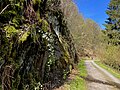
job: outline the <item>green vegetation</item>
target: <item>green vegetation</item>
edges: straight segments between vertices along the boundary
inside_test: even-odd
[[[71,81],[70,86],[70,90],[87,90],[86,83],[84,79],[79,77],[80,76],[76,76],[75,80]]]
[[[111,67],[119,71],[120,71],[120,18],[119,20],[120,14],[120,0],[111,0],[108,6],[108,9],[106,10],[106,14],[109,16],[106,22],[105,20],[105,23],[107,24],[104,24],[106,28],[105,29],[103,32],[104,36],[104,37],[103,41],[105,41],[101,43],[102,47],[101,45],[101,50],[99,50],[99,52],[98,56],[102,62],[103,63],[110,66]]]
[[[82,59],[79,63],[77,69],[78,67],[79,75],[77,76],[76,77],[72,82],[71,80],[70,86],[70,90],[87,90],[87,88],[85,80],[79,76],[86,77],[87,77],[87,73],[85,65],[83,60]]]
[[[27,38],[30,34],[30,32],[25,32],[22,36],[19,41],[25,42],[23,41],[27,40]]]
[[[104,64],[104,63],[99,62],[101,61],[95,61],[95,63],[99,65],[101,67],[105,69],[109,72],[116,77],[120,79],[120,71],[118,71],[112,67],[109,66]]]
[[[79,75],[83,77],[87,77],[87,73],[85,64],[84,60],[80,60],[79,64],[78,62],[78,67],[77,67],[79,71]]]
[[[40,89],[42,85],[42,89],[52,89],[56,86],[58,86],[62,84],[67,77],[71,70],[77,62],[78,58],[76,50],[74,46],[73,39],[69,29],[68,30],[67,22],[60,6],[61,6],[61,0],[0,0],[0,87],[1,85],[3,90],[29,90]]]
[[[108,45],[110,46],[104,46],[107,48],[103,48],[105,49],[101,51],[103,52],[100,52],[100,58],[101,62],[102,62],[107,65],[108,65],[113,68],[119,71],[120,71],[120,54],[119,56],[120,52],[120,47],[118,46]]]
[[[78,64],[77,69],[78,71],[78,75],[75,75],[75,78],[71,81],[69,82],[71,83],[67,82],[70,84],[66,84],[64,85],[65,89],[66,90],[87,90],[86,81],[82,78],[79,76],[86,77],[87,77],[87,73],[86,68],[84,64],[84,60],[81,60]]]
[[[109,17],[108,17],[107,21],[104,22],[107,24],[104,24],[106,28],[104,29],[106,30],[101,30],[99,26],[92,20],[88,18],[86,19],[81,15],[83,14],[78,13],[76,6],[71,2],[69,2],[68,7],[67,5],[64,12],[67,17],[68,25],[70,27],[67,27],[71,30],[74,40],[75,46],[77,50],[79,55],[85,57],[92,58],[96,57],[100,59],[103,63],[112,67],[120,71],[120,36],[120,19],[119,21],[120,13],[120,0],[111,0],[106,11]],[[73,12],[69,12],[70,10],[75,11]]]
[[[64,8],[64,13],[67,19],[68,24],[68,28],[69,28],[73,36],[74,40],[75,46],[80,56],[86,57],[90,57],[88,58],[95,56],[96,56],[98,48],[100,48],[100,44],[103,36],[103,33],[102,33],[100,28],[98,24],[94,21],[88,18],[84,18],[84,16],[80,13],[78,12],[77,8],[74,3],[70,1],[69,4],[67,1],[66,4],[67,2],[65,9]]]
[[[106,22],[105,27],[106,25],[106,30],[102,31],[97,23],[88,18],[86,20],[82,14],[78,12],[76,5],[74,4],[72,0],[0,0],[0,88],[2,84],[3,90],[17,90],[18,88],[22,90],[33,90],[36,88],[42,88],[39,86],[43,86],[42,89],[51,89],[64,83],[65,80],[68,76],[72,69],[78,62],[78,56],[83,57],[91,58],[98,57],[101,61],[103,63],[110,66],[119,71],[120,71],[120,17],[120,0],[111,0],[106,12],[109,17]],[[87,75],[86,68],[85,70],[84,60],[81,60],[78,65],[77,69],[78,69],[79,73],[73,81],[68,85],[71,90],[86,90],[85,81],[82,77],[86,77]],[[51,84],[54,85],[50,87],[45,85]]]
[[[9,26],[4,27],[5,32],[6,31],[8,39],[9,38],[14,35],[14,34],[18,32],[18,30],[16,30],[14,26],[13,26],[7,25]]]
[[[107,32],[108,31],[112,31],[117,30],[115,31],[120,31],[119,28],[120,30],[120,19],[119,21],[120,13],[120,0],[111,0],[106,11],[106,14],[110,17],[108,17],[105,25],[106,27]]]

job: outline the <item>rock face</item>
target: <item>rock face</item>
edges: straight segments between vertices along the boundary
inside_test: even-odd
[[[75,63],[77,63],[77,57],[76,50],[75,50],[73,42],[72,37],[69,30],[68,31],[67,23],[64,18],[64,15],[61,10],[61,1],[59,0],[16,0],[12,1],[6,0],[6,2],[2,1],[0,4],[1,10],[8,5],[9,5],[0,15],[0,78],[0,82],[2,90],[30,90],[51,89],[62,84],[64,80],[70,72],[72,68],[73,68]]]

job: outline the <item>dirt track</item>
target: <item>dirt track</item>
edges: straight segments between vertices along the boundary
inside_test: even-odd
[[[89,79],[87,83],[88,83],[88,90],[120,90],[120,86],[119,88],[120,84],[120,80],[119,80],[113,76],[105,70],[94,63],[94,61],[87,60],[86,62],[85,60],[85,64],[88,72],[88,77]]]

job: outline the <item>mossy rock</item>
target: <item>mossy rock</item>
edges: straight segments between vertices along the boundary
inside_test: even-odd
[[[46,20],[42,20],[42,30],[45,32],[49,31],[48,30],[49,25],[47,21]]]
[[[9,25],[5,27],[4,28],[5,32],[6,30],[7,36],[7,37],[11,37],[12,36],[19,31],[17,29],[16,30],[14,26]]]
[[[25,32],[19,40],[19,42],[22,42],[23,43],[27,38],[30,34],[30,32],[28,31],[26,32]]]

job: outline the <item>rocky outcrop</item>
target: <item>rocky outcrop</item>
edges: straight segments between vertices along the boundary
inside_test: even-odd
[[[4,4],[0,4],[2,8],[9,4],[9,7],[0,14],[0,48],[1,46],[0,53],[0,80],[2,90],[36,90],[45,89],[43,90],[51,89],[62,84],[71,70],[77,62],[78,57],[73,43],[72,37],[68,29],[67,24],[67,23],[64,18],[64,15],[61,10],[61,1],[59,0],[16,0],[12,1],[6,0],[7,1],[2,3]]]

